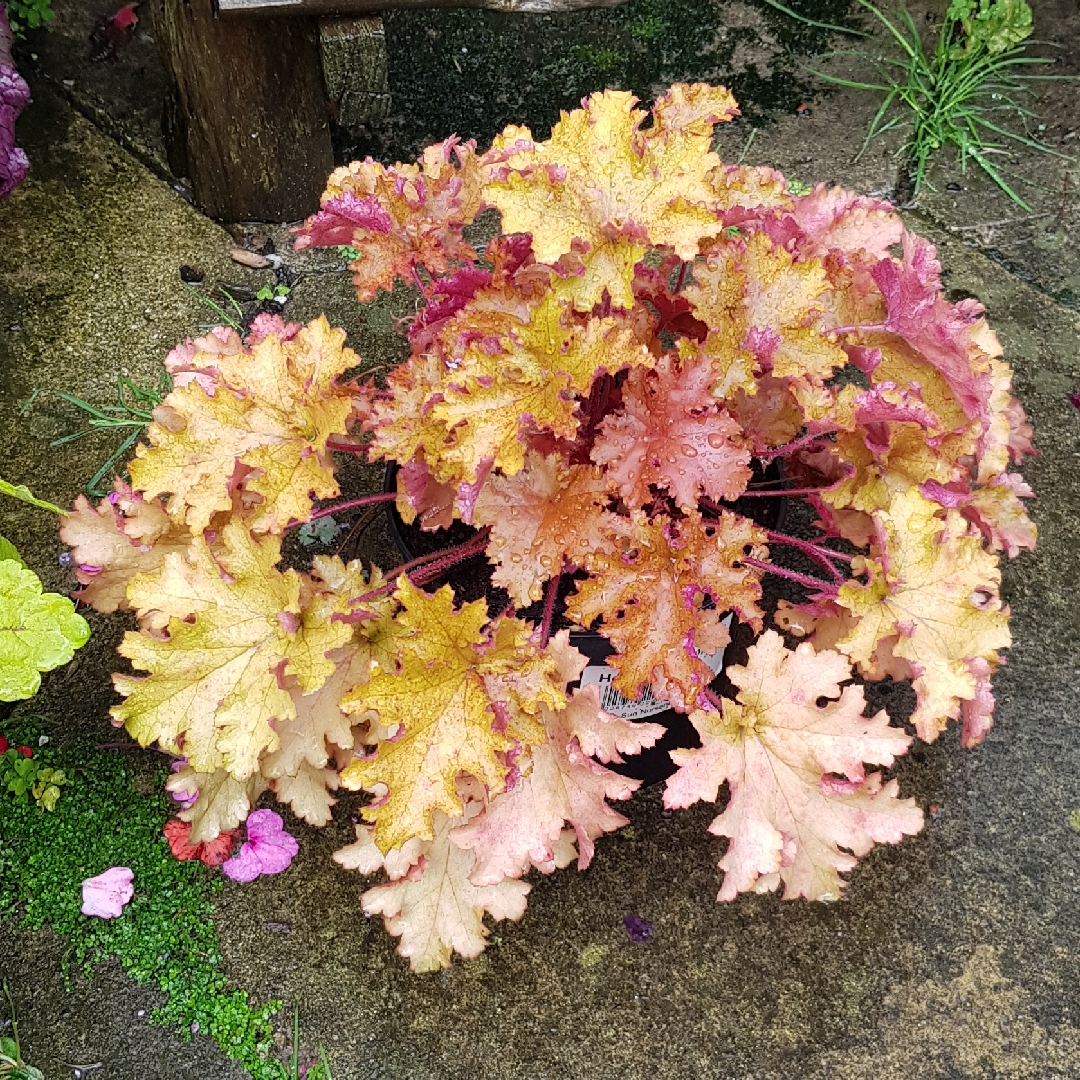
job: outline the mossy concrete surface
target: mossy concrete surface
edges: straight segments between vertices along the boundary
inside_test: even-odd
[[[1080,417],[1068,397],[1080,384],[1077,315],[925,219],[913,222],[940,243],[949,287],[982,299],[1016,369],[1018,392],[1033,418],[1042,455],[1024,469],[1038,496],[1039,551],[1005,565],[1003,590],[1013,610],[1014,649],[996,679],[997,725],[981,748],[962,751],[955,730],[899,761],[901,788],[933,811],[922,834],[864,859],[843,902],[821,906],[754,896],[716,905],[718,842],[705,833],[712,807],[666,815],[654,789],[626,806],[632,826],[600,842],[592,868],[536,881],[522,922],[496,924],[486,954],[434,975],[412,976],[379,921],[367,921],[358,908],[364,880],[333,865],[329,853],[350,840],[358,803],[347,795],[323,831],[290,822],[302,849],[289,872],[248,885],[226,884],[217,913],[227,971],[256,997],[298,1003],[305,1052],[323,1042],[338,1080],[698,1080],[970,1080],[1070,1078],[1080,1075],[1080,845],[1069,815],[1080,806],[1080,626],[1076,593],[1080,564]],[[0,342],[4,475],[62,503],[70,502],[110,444],[105,439],[54,448],[49,444],[76,416],[56,404],[21,420],[17,404],[38,386],[62,387],[104,404],[119,371],[153,382],[164,350],[208,319],[176,276],[181,262],[232,281],[261,279],[226,262],[229,239],[56,99],[38,89],[20,134],[34,164],[30,179],[0,210]],[[106,971],[65,994],[56,978],[64,943],[18,930],[12,920],[0,926],[0,956],[18,1006],[27,1057],[58,1078],[72,1074],[64,1063],[100,1062],[108,1080],[234,1077],[237,1071],[204,1039],[186,1043],[146,1024],[153,996]],[[35,709],[57,719],[58,731],[91,731],[104,743],[121,739],[106,719],[120,621],[90,617],[96,635],[75,666],[48,676]],[[290,317],[306,320],[327,306],[371,362],[394,357],[393,318],[407,310],[407,295],[358,313],[339,265],[310,262],[290,304]],[[810,141],[798,126],[769,149],[776,160],[801,159],[800,176],[871,184],[871,175],[827,155],[852,122],[844,115]],[[10,503],[0,524],[51,588],[70,588],[52,519]],[[649,944],[632,944],[622,928],[629,913],[657,927]],[[386,536],[371,531],[365,553],[390,558]]]

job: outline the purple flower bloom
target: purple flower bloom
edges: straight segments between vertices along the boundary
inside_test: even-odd
[[[133,871],[126,867],[113,867],[99,875],[85,880],[82,884],[82,894],[83,900],[81,911],[84,915],[108,919],[119,917],[122,913],[124,906],[133,898]]]
[[[641,917],[634,915],[628,915],[623,919],[625,931],[631,942],[638,944],[648,943],[652,938],[654,931],[654,925]]]
[[[284,831],[282,818],[272,810],[265,809],[252,812],[247,819],[247,838],[237,855],[224,863],[222,869],[226,876],[238,882],[249,882],[264,874],[277,874],[287,869],[298,850],[298,843],[292,836]]]
[[[15,69],[11,52],[13,37],[6,15],[6,4],[0,2],[0,200],[4,199],[25,176],[30,166],[25,152],[15,145],[15,120],[30,98],[29,87]]]

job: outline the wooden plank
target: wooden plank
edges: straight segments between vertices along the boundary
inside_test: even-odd
[[[314,211],[333,163],[328,105],[323,84],[317,19],[306,14],[251,20],[218,20],[211,0],[156,0],[151,5],[157,33],[174,84],[177,118],[196,204],[210,216],[227,221],[293,221]]]
[[[320,38],[324,78],[334,125],[351,133],[370,130],[385,121],[389,113],[391,102],[388,79],[385,31],[381,16],[328,17],[320,20]]]
[[[513,13],[552,13],[600,7],[615,7],[625,0],[217,0],[218,10],[223,14],[272,15],[293,14],[334,15],[364,14],[391,9],[418,9],[440,7],[478,8]]]

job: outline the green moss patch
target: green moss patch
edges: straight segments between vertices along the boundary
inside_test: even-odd
[[[176,807],[163,788],[164,768],[146,785],[119,753],[99,750],[93,742],[82,737],[58,749],[47,745],[34,752],[42,766],[62,769],[68,781],[52,813],[42,810],[31,799],[0,792],[0,917],[19,917],[27,928],[49,927],[70,940],[66,962],[90,971],[99,960],[115,955],[133,981],[156,984],[169,998],[153,1015],[152,1022],[172,1027],[188,1038],[198,1032],[211,1037],[258,1080],[284,1080],[290,1075],[285,1065],[270,1055],[272,1035],[270,1017],[282,1007],[279,1001],[253,1007],[243,991],[231,987],[223,971],[211,897],[221,886],[200,863],[178,862],[171,854],[161,830]],[[128,866],[134,873],[135,896],[119,919],[105,920],[81,915],[81,881],[114,866]],[[3,732],[12,744],[36,747],[44,726],[40,718],[30,717],[4,723]]]
[[[747,121],[759,125],[776,112],[793,112],[813,94],[820,96],[820,84],[800,67],[800,60],[823,53],[836,39],[829,31],[801,23],[759,0],[630,0],[621,6],[554,15],[515,15],[471,9],[398,10],[384,13],[393,114],[387,131],[374,144],[346,149],[387,158],[411,158],[425,145],[454,133],[485,145],[508,123],[527,124],[539,138],[546,138],[561,109],[575,109],[584,95],[606,88],[628,89],[648,103],[658,88],[676,80],[718,82],[732,89]],[[791,7],[810,19],[853,27],[853,0],[792,0]]]

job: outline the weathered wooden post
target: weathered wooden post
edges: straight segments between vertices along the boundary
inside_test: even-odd
[[[225,220],[294,220],[313,210],[333,162],[327,103],[320,58],[317,15],[225,20],[219,17],[212,0],[154,0],[156,29],[176,91],[177,140],[182,144],[196,204],[210,216]]]
[[[508,12],[535,13],[615,6],[624,0],[150,0],[155,27],[175,89],[174,151],[169,155],[175,169],[181,162],[192,183],[195,203],[210,216],[224,220],[290,221],[314,211],[333,161],[330,133],[330,110],[320,53],[319,18],[330,15],[370,15],[389,8],[476,7]]]

